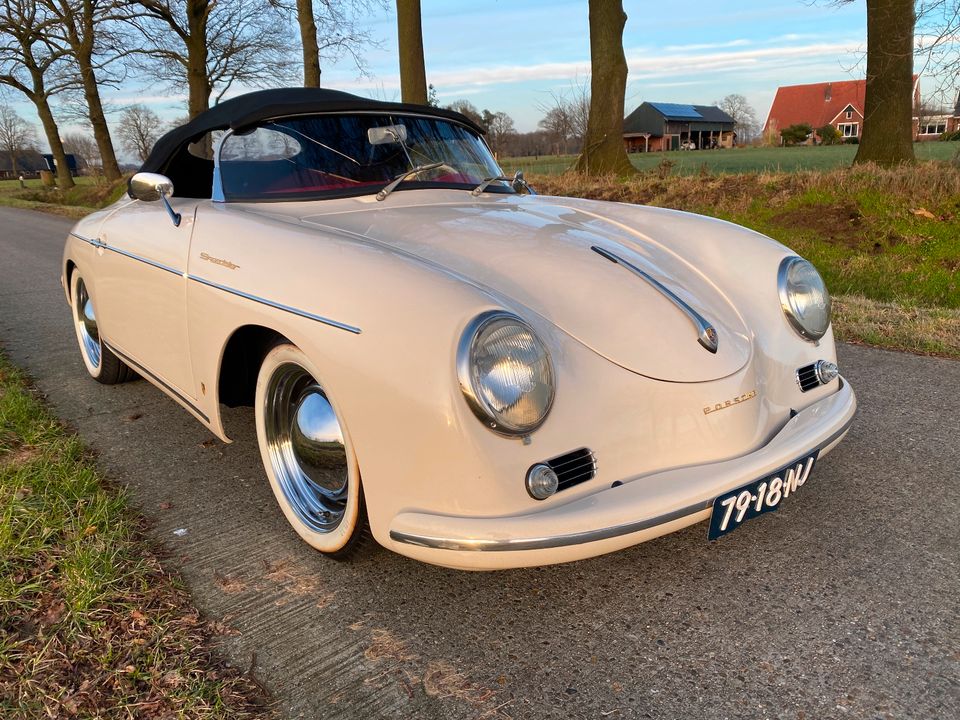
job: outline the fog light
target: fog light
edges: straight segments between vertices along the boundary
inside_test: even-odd
[[[816,363],[815,368],[816,376],[821,384],[827,384],[837,377],[839,373],[838,367],[835,363],[824,360],[821,360]]]
[[[529,494],[535,499],[540,500],[544,500],[553,495],[558,490],[558,478],[556,472],[546,464],[538,463],[531,467],[528,471],[526,478],[526,487]]]

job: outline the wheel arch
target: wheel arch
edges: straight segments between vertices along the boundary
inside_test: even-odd
[[[291,342],[284,334],[272,328],[256,324],[247,324],[235,329],[225,343],[221,355],[217,379],[217,402],[228,407],[253,406],[256,388],[257,376],[266,353],[278,342]]]
[[[73,302],[71,296],[71,291],[70,291],[73,274],[77,267],[73,259],[67,259],[64,270],[64,289],[68,304],[72,306]]]

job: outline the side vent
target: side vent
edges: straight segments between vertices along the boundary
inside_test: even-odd
[[[593,454],[588,448],[582,448],[548,460],[546,464],[558,475],[558,492],[565,489],[589,480],[596,476],[597,464]]]
[[[796,373],[797,381],[802,391],[806,392],[815,388],[821,384],[816,367],[816,363],[799,368]]]

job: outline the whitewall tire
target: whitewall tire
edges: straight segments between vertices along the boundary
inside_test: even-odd
[[[103,384],[111,385],[121,383],[136,377],[135,373],[102,342],[93,299],[79,271],[75,269],[71,275],[70,284],[70,297],[75,331],[84,364],[91,377]]]
[[[264,467],[275,496],[287,520],[302,539],[318,551],[338,559],[353,555],[369,535],[357,461],[345,426],[328,391],[321,383],[319,371],[301,350],[291,344],[284,342],[274,346],[265,356],[258,375],[255,400],[255,412],[258,441]]]

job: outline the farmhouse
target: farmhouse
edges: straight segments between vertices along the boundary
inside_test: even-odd
[[[842,138],[852,141],[859,139],[862,134],[864,115],[865,80],[850,80],[779,87],[764,128],[764,137],[780,142],[780,131],[792,125],[808,124],[815,130],[829,124],[836,128]],[[960,98],[953,114],[947,113],[928,114],[921,112],[919,76],[914,76],[913,103],[915,111],[913,118],[915,140],[935,139],[942,133],[960,128]]]
[[[666,150],[675,150],[692,145],[699,149],[718,147],[732,147],[735,140],[735,120],[718,107],[686,104],[644,102],[624,119],[623,134],[627,152],[652,152]]]
[[[954,107],[952,111],[929,111],[922,106],[914,120],[915,140],[921,140],[936,139],[942,134],[946,132],[954,133],[960,131],[960,90],[958,90]]]

